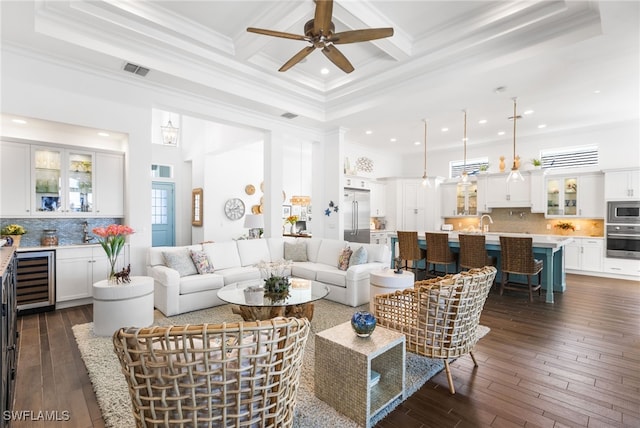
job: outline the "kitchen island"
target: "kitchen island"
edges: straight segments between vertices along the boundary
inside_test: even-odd
[[[498,284],[501,280],[501,254],[499,236],[528,237],[533,238],[533,252],[536,259],[543,260],[544,264],[542,274],[542,288],[546,290],[546,303],[554,303],[553,291],[564,292],[566,289],[566,279],[564,265],[564,246],[572,242],[574,238],[551,235],[538,235],[518,233],[507,233],[489,232],[484,234],[486,237],[486,245],[489,255],[497,257],[497,266],[498,272],[495,280]],[[460,232],[449,232],[449,246],[455,252],[459,252],[459,241],[458,236]],[[391,243],[391,268],[395,257],[395,250],[397,239],[397,234],[390,235]],[[418,242],[421,248],[426,248],[426,238],[424,232],[418,232]],[[515,280],[518,276],[513,276]]]

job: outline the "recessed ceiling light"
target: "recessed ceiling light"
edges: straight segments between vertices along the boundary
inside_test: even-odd
[[[540,129],[545,128],[548,126],[545,124],[542,124],[538,125],[539,130]]]
[[[373,132],[370,130],[368,130],[364,132],[368,135],[371,135]]]
[[[500,135],[505,135],[505,131],[500,131],[499,130],[498,135],[502,136]]]
[[[329,74],[329,69],[327,68],[323,68],[320,70],[321,74],[325,75]]]
[[[486,119],[482,119],[477,123],[482,124],[486,124],[487,122],[487,120]]]
[[[421,145],[421,142],[420,141],[416,141],[415,140],[414,145],[419,146],[417,145]]]
[[[529,115],[534,113],[534,110],[527,110],[522,114],[527,115]]]
[[[20,119],[12,119],[12,122],[18,124],[26,124],[27,122],[26,120]]]
[[[599,90],[594,90],[593,93],[595,94],[599,94],[602,92]]]
[[[449,128],[445,127],[444,126],[441,130],[441,132],[448,132],[449,130]]]
[[[392,142],[396,142],[398,140],[395,138],[390,138],[391,143]]]
[[[96,135],[103,137],[109,137],[109,134],[105,132],[98,132],[98,134]]]

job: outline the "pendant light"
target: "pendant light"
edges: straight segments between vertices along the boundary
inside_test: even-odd
[[[461,110],[464,114],[463,138],[463,171],[460,178],[460,184],[465,185],[469,185],[469,178],[468,174],[466,170],[467,162],[467,110]]]
[[[512,168],[507,178],[507,182],[521,182],[525,180],[518,168],[516,161],[516,126],[517,120],[523,117],[517,115],[517,99],[515,96],[513,99],[514,112],[513,110],[513,116],[508,119],[513,119],[513,163]]]
[[[424,119],[424,166],[422,180],[422,185],[426,187],[431,187],[431,185],[428,179],[427,174],[427,121],[428,120]]]
[[[178,142],[179,128],[173,126],[170,117],[166,126],[161,126],[161,131],[163,145],[167,145],[176,146]]]

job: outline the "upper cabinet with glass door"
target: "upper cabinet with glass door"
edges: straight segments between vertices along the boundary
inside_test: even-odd
[[[547,206],[546,217],[557,217],[604,218],[604,178],[602,173],[591,173],[577,174],[573,176],[568,176],[548,177],[546,181],[546,196]]]
[[[577,177],[558,177],[556,178],[549,178],[547,181],[547,216],[573,216],[577,215]]]
[[[85,215],[93,212],[93,176],[94,154],[89,152],[83,152],[71,150],[45,147],[32,147],[32,151],[34,162],[33,178],[32,182],[35,187],[33,206],[33,212],[39,215]]]

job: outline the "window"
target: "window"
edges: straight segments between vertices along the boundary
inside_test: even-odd
[[[151,169],[151,174],[153,178],[172,178],[173,173],[172,175],[173,169],[172,171],[172,166],[168,165],[162,165],[152,164]]]
[[[574,167],[597,166],[599,162],[599,152],[597,146],[581,146],[579,147],[573,147],[558,149],[541,150],[540,154],[542,163],[542,168],[549,169]]]
[[[479,172],[482,166],[488,167],[489,164],[487,156],[482,158],[468,159],[466,165],[466,171],[468,175],[477,175]],[[464,169],[464,160],[450,161],[450,178],[455,178],[461,176]]]

